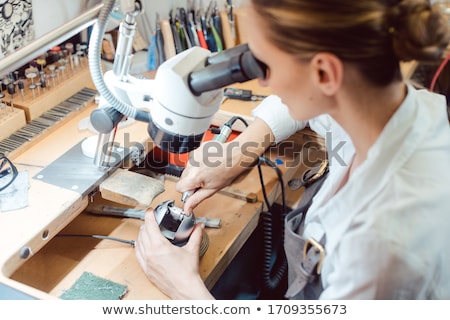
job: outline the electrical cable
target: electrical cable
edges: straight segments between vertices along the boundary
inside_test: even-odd
[[[450,54],[448,54],[442,62],[435,73],[431,82],[429,89],[430,91],[434,91],[435,86],[438,79],[444,68],[450,59]]]
[[[274,262],[272,258],[273,246],[273,215],[270,211],[270,205],[264,183],[261,166],[262,163],[267,164],[276,171],[281,188],[282,206],[282,213],[280,217],[281,221],[281,230],[280,232],[282,237],[281,246],[284,242],[284,220],[286,213],[286,199],[284,185],[281,171],[270,159],[263,157],[259,157],[258,170],[265,202],[268,209],[267,211],[262,211],[261,217],[263,228],[263,242],[264,246],[263,263],[263,269],[262,273],[263,279],[263,283],[266,289],[273,290],[277,288],[285,275],[287,270],[287,259],[283,248],[279,249]]]
[[[113,237],[100,235],[92,234],[91,235],[85,234],[58,234],[57,237],[79,237],[94,238],[98,239],[115,241],[128,244],[132,246],[133,248],[135,245],[135,241],[133,240],[129,240]]]
[[[275,163],[266,157],[260,156],[257,166],[265,203],[267,207],[267,211],[262,210],[261,219],[263,234],[263,261],[262,268],[263,286],[269,290],[273,290],[277,288],[285,275],[287,270],[287,261],[284,250],[282,247],[278,249],[274,262],[272,258],[273,254],[274,242],[273,236],[274,232],[273,216],[270,210],[271,206],[268,197],[263,177],[261,165],[265,164],[274,169],[281,187],[282,207],[282,213],[280,217],[281,231],[281,246],[283,245],[284,239],[284,219],[287,211],[286,202],[285,187],[283,182],[282,173]],[[233,116],[228,122],[223,125],[217,136],[223,136],[219,139],[223,142],[225,142],[231,132],[231,128],[236,121],[239,120],[243,122],[246,127],[248,127],[248,123],[241,116]]]
[[[240,120],[247,128],[248,126],[248,124],[246,120],[240,116],[234,116],[227,122],[231,128],[231,125],[232,127],[234,123],[238,120]]]

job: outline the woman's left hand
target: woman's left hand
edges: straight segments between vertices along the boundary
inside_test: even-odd
[[[187,244],[182,247],[175,246],[166,238],[162,235],[155,219],[155,215],[153,209],[149,209],[146,214],[145,223],[141,226],[138,238],[135,246],[137,259],[146,275],[161,291],[173,299],[211,299],[213,298],[205,286],[199,274],[199,255],[200,245],[202,238],[202,225],[196,225]]]

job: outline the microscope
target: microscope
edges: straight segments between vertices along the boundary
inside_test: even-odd
[[[126,12],[126,16],[119,26],[118,42],[112,70],[103,73],[101,69],[100,52],[102,42],[109,16],[115,4],[115,0],[105,1],[91,35],[89,46],[89,65],[92,79],[101,96],[98,108],[92,112],[90,119],[94,128],[99,132],[94,162],[99,168],[107,167],[116,128],[125,117],[148,123],[148,133],[154,143],[163,150],[172,153],[187,153],[199,147],[205,132],[209,129],[213,115],[218,111],[223,97],[223,87],[236,82],[243,82],[257,78],[265,78],[266,66],[254,57],[246,44],[240,45],[213,55],[209,50],[197,46],[186,50],[171,58],[160,65],[153,80],[137,78],[129,74],[132,55],[132,44],[136,29],[136,18],[143,10],[142,3],[137,0],[119,0],[122,12]],[[163,234],[175,244],[185,244],[196,222],[193,214],[188,215],[181,209],[173,205],[174,201],[166,201],[155,208],[156,219]]]

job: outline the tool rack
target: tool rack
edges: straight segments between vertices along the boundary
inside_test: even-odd
[[[10,144],[7,140],[26,126],[40,117],[45,113],[67,100],[75,93],[80,91],[84,88],[96,89],[92,81],[88,64],[88,59],[86,54],[75,56],[76,54],[65,55],[65,63],[63,66],[60,62],[50,63],[47,65],[36,65],[36,62],[41,60],[38,58],[30,62],[30,66],[24,66],[25,70],[34,68],[36,73],[31,78],[26,72],[20,73],[17,71],[6,77],[15,84],[15,92],[12,97],[6,90],[2,90],[4,95],[3,102],[6,105],[0,113],[0,144]],[[13,157],[23,152],[26,147],[30,147],[28,142],[22,146],[12,149],[10,147],[2,151]],[[45,77],[47,83],[43,86],[38,83],[41,75]],[[23,91],[19,89],[18,82],[22,82]],[[45,132],[39,132],[39,135],[45,135]],[[37,136],[30,140],[35,140]],[[83,105],[84,101],[79,103]],[[45,130],[50,132],[53,130]]]

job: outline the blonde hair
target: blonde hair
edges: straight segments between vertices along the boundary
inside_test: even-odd
[[[401,79],[399,61],[417,60],[422,61],[435,61],[441,58],[450,40],[450,28],[448,20],[438,4],[432,5],[426,0],[252,0],[253,7],[268,25],[268,36],[271,42],[280,49],[301,59],[307,59],[319,52],[331,52],[344,61],[357,65],[362,73],[376,85],[384,86],[395,79]]]

